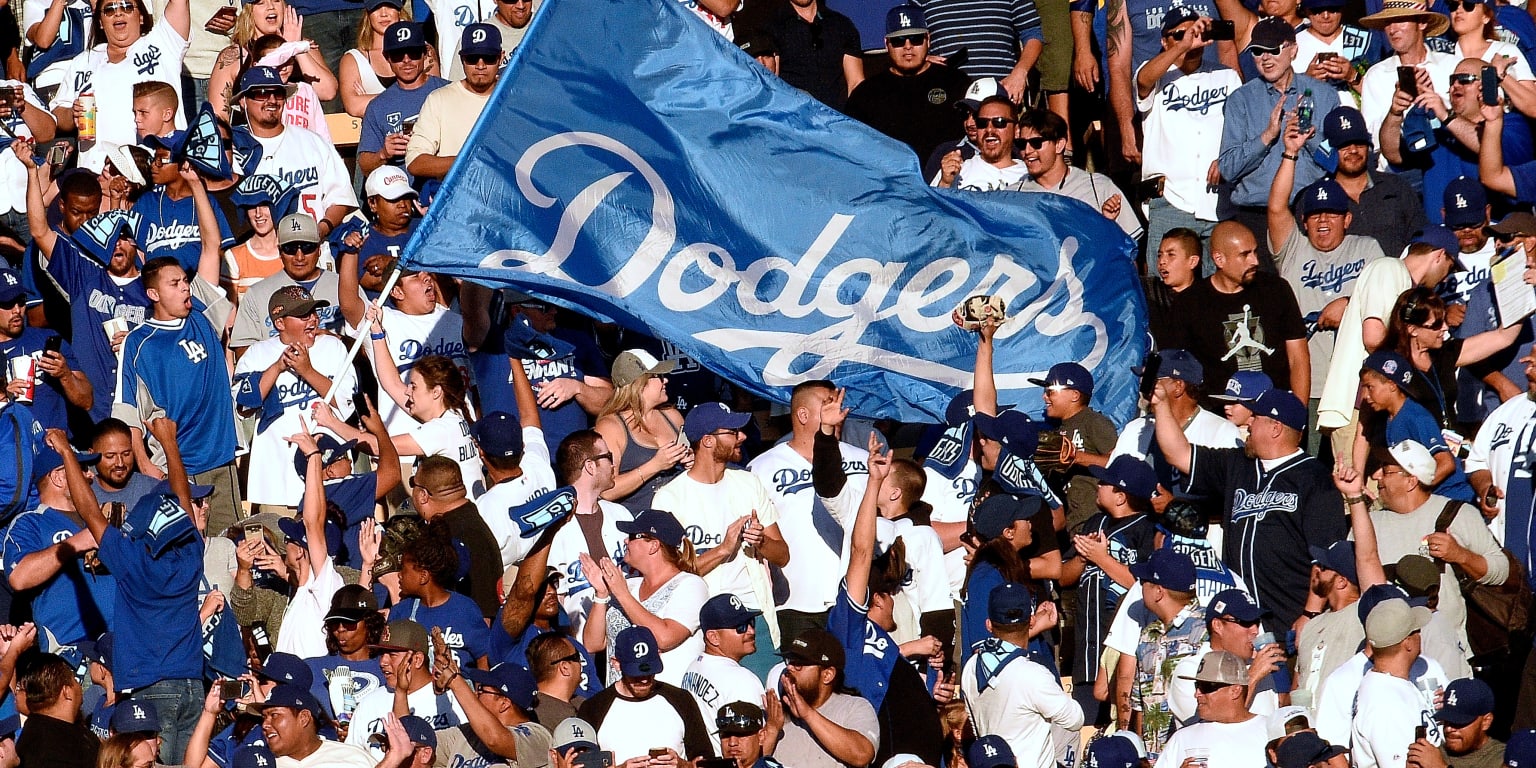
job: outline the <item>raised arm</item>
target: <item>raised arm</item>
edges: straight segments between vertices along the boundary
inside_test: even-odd
[[[1346,510],[1350,518],[1350,526],[1354,541],[1358,586],[1363,591],[1374,585],[1387,583],[1386,575],[1380,559],[1377,539],[1369,512],[1369,502],[1364,494],[1364,479],[1358,469],[1347,464],[1341,459],[1335,465],[1333,476],[1335,486],[1344,498]]]
[[[287,438],[287,442],[301,450],[306,458],[304,504],[301,513],[307,541],[307,549],[312,569],[316,569],[329,558],[328,546],[325,537],[325,495],[323,481],[323,467],[321,453],[306,424],[301,420],[304,428],[298,433]]]
[[[49,225],[47,219],[47,207],[43,199],[43,191],[48,182],[43,175],[45,171],[37,165],[34,155],[35,142],[24,137],[18,137],[12,144],[12,150],[26,169],[27,181],[27,213],[28,229],[42,257],[52,258],[58,235]]]
[[[531,622],[545,583],[550,548],[555,534],[572,518],[568,515],[544,530],[540,535],[533,548],[518,565],[518,571],[508,592],[502,614],[502,627],[510,637],[517,638],[522,634]]]
[[[871,431],[868,441],[868,482],[854,522],[849,548],[849,559],[845,577],[846,588],[850,599],[861,604],[867,604],[869,573],[876,545],[876,523],[878,498],[883,481],[890,473],[890,455],[879,442],[875,433]]]
[[[49,447],[58,452],[63,459],[63,465],[70,495],[77,512],[85,523],[87,528],[97,541],[101,540],[108,526],[108,522],[102,513],[93,491],[64,432],[58,429],[48,429],[44,438]]]
[[[1296,221],[1290,206],[1291,196],[1299,153],[1305,150],[1305,142],[1316,132],[1313,128],[1304,133],[1297,130],[1296,120],[1292,119],[1288,120],[1284,136],[1284,149],[1279,167],[1271,184],[1267,204],[1268,239],[1271,252],[1278,253],[1296,228]]]
[[[1160,381],[1154,390],[1151,400],[1156,440],[1159,448],[1170,465],[1182,472],[1189,472],[1193,452],[1188,438],[1184,433],[1167,399],[1166,387]]]
[[[190,163],[182,162],[179,171],[191,188],[200,236],[201,251],[198,263],[197,275],[210,285],[216,286],[220,284],[222,251],[220,230],[212,202],[202,178],[192,167]],[[180,0],[185,7],[186,0]]]
[[[973,406],[976,414],[997,415],[998,404],[994,373],[994,338],[998,325],[994,319],[983,319],[978,331],[978,345],[975,364],[973,388]]]
[[[169,23],[174,31],[184,40],[189,39],[191,23],[190,0],[168,0],[162,12],[161,22]]]
[[[1502,132],[1504,115],[1502,107],[1490,107],[1485,105],[1481,109],[1484,125],[1481,146],[1478,153],[1479,159],[1479,176],[1483,185],[1489,189],[1513,196],[1517,194],[1513,174],[1505,163],[1502,151]]]
[[[358,274],[358,248],[347,246],[342,248],[338,268],[338,282],[339,300],[344,320],[348,325],[361,330],[367,305],[360,288]]]

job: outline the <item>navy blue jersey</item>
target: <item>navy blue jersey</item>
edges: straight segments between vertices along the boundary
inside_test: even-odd
[[[889,688],[891,674],[897,663],[901,661],[898,643],[882,628],[868,618],[868,600],[862,605],[855,603],[848,595],[846,580],[839,588],[837,600],[829,612],[827,628],[839,640],[845,651],[846,662],[844,672],[847,685],[857,690],[876,710],[880,709]]]
[[[385,678],[377,657],[359,661],[348,660],[336,655],[305,659],[313,674],[313,683],[310,693],[334,716],[338,702],[332,701],[329,688],[329,683],[337,667],[348,666],[354,687],[354,702],[361,699],[376,688],[385,685]]]
[[[161,257],[174,257],[186,270],[196,270],[202,254],[201,237],[193,195],[174,201],[162,186],[158,186],[139,197],[132,209],[143,216],[144,228],[137,239],[144,252],[144,261]],[[220,207],[215,203],[213,210],[220,231],[221,248],[226,249],[235,246],[235,239]]]
[[[1083,571],[1077,582],[1077,597],[1080,617],[1076,634],[1079,651],[1074,681],[1089,682],[1097,679],[1103,640],[1107,634],[1119,604],[1128,589],[1115,582],[1099,566],[1085,559]],[[1141,562],[1150,556],[1154,548],[1155,526],[1152,518],[1140,513],[1124,518],[1114,518],[1102,511],[1089,517],[1075,532],[1080,535],[1103,534],[1108,542],[1108,553],[1117,561],[1128,566]]]
[[[63,562],[58,573],[32,592],[33,620],[38,627],[47,629],[60,644],[68,644],[97,637],[112,626],[116,594],[116,580],[102,569],[100,574],[89,571],[83,558],[70,558]],[[82,527],[61,512],[48,507],[39,507],[16,516],[5,533],[2,549],[6,574],[10,575],[27,555],[44,550],[81,531]]]
[[[120,284],[111,277],[100,263],[82,253],[69,237],[56,230],[57,240],[46,270],[68,299],[72,331],[71,341],[81,369],[97,393],[89,413],[94,421],[110,417],[117,380],[117,364],[110,340],[103,329],[103,323],[115,319],[125,320],[130,328],[145,322],[150,302],[139,279]]]
[[[60,380],[43,372],[40,367],[36,371],[32,411],[34,418],[45,428],[58,428],[68,432],[67,401]],[[48,339],[60,336],[55,331],[26,327],[16,339],[0,343],[0,360],[8,365],[11,358],[23,357],[42,358]],[[71,370],[80,370],[80,365],[69,342],[61,342],[61,353]],[[105,396],[110,399],[110,392]]]
[[[194,299],[194,313],[183,319],[166,321],[150,320],[132,331],[124,342],[120,397],[128,423],[139,422],[138,412],[153,405],[163,409],[178,426],[177,438],[187,473],[196,474],[228,464],[233,459],[236,445],[234,426],[234,402],[219,333],[203,316],[201,303]]]
[[[341,509],[343,518],[341,551],[331,554],[337,562],[355,569],[361,569],[362,557],[358,547],[361,526],[364,520],[372,519],[377,499],[377,473],[361,473],[333,480],[327,480],[324,485],[326,501],[334,503]],[[298,507],[303,510],[304,504],[302,495]]]
[[[157,558],[152,558],[144,540],[131,540],[117,527],[107,527],[100,543],[99,556],[121,582],[116,592],[115,621],[134,630],[114,633],[114,682],[120,690],[139,689],[163,680],[203,678],[204,665],[198,595],[201,580],[204,548],[200,538],[170,548]]]
[[[444,604],[436,607],[428,607],[418,598],[405,598],[390,610],[388,618],[392,621],[408,619],[415,621],[430,631],[434,626],[441,629],[446,643],[456,656],[461,667],[473,667],[478,658],[489,655],[489,629],[477,603],[465,595],[454,592]]]
[[[1389,419],[1386,426],[1387,445],[1393,445],[1406,440],[1412,440],[1426,447],[1432,455],[1451,452],[1439,425],[1426,408],[1410,398],[1404,404],[1397,414]],[[1444,497],[1468,503],[1476,503],[1476,496],[1462,467],[1461,461],[1453,455],[1454,471],[1434,489],[1435,493]]]

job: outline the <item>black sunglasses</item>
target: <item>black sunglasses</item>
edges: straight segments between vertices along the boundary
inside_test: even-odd
[[[1040,136],[1017,139],[1020,143],[1025,145],[1032,149],[1037,150],[1041,149],[1050,140]]]
[[[1227,687],[1231,684],[1205,681],[1195,681],[1195,687],[1197,692],[1208,695]]]
[[[362,622],[355,620],[351,621],[342,619],[330,619],[325,622],[326,630],[332,630],[343,627],[349,630],[354,629]]]
[[[886,37],[887,44],[894,48],[902,48],[909,45],[914,46],[920,46],[926,43],[928,35],[924,33],[914,33],[912,34],[903,34],[893,35]]]
[[[984,129],[989,126],[996,129],[1001,129],[1006,126],[1015,122],[1013,119],[1001,116],[988,118],[978,116],[973,118],[973,125],[978,129]]]
[[[628,541],[647,540],[655,540],[655,537],[648,533],[641,532],[637,533],[632,533],[628,535]]]
[[[0,309],[8,310],[12,310],[23,305],[25,301],[24,297],[17,297],[19,298],[4,302],[0,302]]]
[[[1480,0],[1461,0],[1457,2],[1453,0],[1448,1],[1448,11],[1455,11],[1459,8],[1463,11],[1469,13],[1483,4]]]
[[[402,49],[389,52],[385,54],[386,60],[392,63],[398,63],[406,59],[419,60],[425,58],[425,48],[414,47],[412,48]]]
[[[1176,41],[1182,41],[1186,35],[1187,30],[1183,29],[1178,29],[1165,33],[1163,37]]]
[[[1230,616],[1220,616],[1219,618],[1226,622],[1238,625],[1244,628],[1253,628],[1260,623],[1256,620],[1248,621],[1240,620]]]
[[[461,57],[464,64],[472,66],[479,66],[489,64],[499,64],[501,57],[500,55],[481,54],[469,54]]]
[[[314,251],[319,247],[318,243],[292,242],[280,245],[280,253],[291,256]]]
[[[1450,76],[1451,84],[1468,85],[1478,83],[1481,79],[1480,74],[1466,73],[1456,73]]]
[[[1443,331],[1446,327],[1446,323],[1443,318],[1431,323],[1423,323],[1419,326],[1431,331]]]
[[[613,461],[613,454],[609,452],[590,457],[587,461],[596,463],[605,460]]]
[[[573,652],[573,653],[550,662],[550,666],[552,667],[565,662],[570,662],[580,664],[582,663],[582,658],[579,652]]]
[[[755,623],[751,621],[747,621],[734,628],[734,631],[740,634],[744,634],[754,629],[755,627]]]

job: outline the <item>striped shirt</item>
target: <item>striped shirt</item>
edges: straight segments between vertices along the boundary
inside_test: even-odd
[[[1018,62],[1021,43],[1030,40],[1043,40],[1040,30],[1040,19],[1034,0],[919,0],[928,20],[932,53],[950,58],[963,50],[967,53],[965,61],[958,66],[965,74],[973,78],[988,77],[1005,78]]]

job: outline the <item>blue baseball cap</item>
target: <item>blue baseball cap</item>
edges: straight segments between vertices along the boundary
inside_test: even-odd
[[[1442,194],[1445,226],[1453,230],[1485,225],[1488,220],[1487,206],[1488,202],[1485,190],[1480,181],[1464,176],[1460,176],[1448,183]]]
[[[657,641],[651,630],[643,626],[630,626],[620,631],[615,639],[613,652],[619,663],[622,675],[628,677],[638,677],[651,676],[661,673],[663,666]]]
[[[1023,455],[1032,456],[1038,444],[1039,424],[1022,411],[1006,410],[995,416],[979,413],[974,416],[975,428],[980,435],[989,439],[1019,448]]]
[[[1335,149],[1357,144],[1371,145],[1371,137],[1362,114],[1356,107],[1340,105],[1328,113],[1324,119],[1323,134],[1328,143]],[[1327,3],[1331,5],[1318,5],[1309,10],[1323,8],[1340,8],[1344,6],[1344,0],[1304,0],[1303,7],[1309,3]]]
[[[1166,349],[1158,352],[1159,364],[1158,377],[1176,379],[1195,386],[1203,386],[1203,366],[1193,354],[1184,349]],[[1132,372],[1139,377],[1144,373],[1144,366],[1132,366]]]
[[[276,764],[276,757],[265,744],[261,743],[244,746],[237,749],[231,760],[231,768],[273,768]]]
[[[1091,768],[1139,768],[1140,759],[1134,745],[1127,739],[1110,736],[1096,739],[1088,745],[1086,767]]]
[[[429,722],[420,716],[408,715],[400,718],[400,723],[412,745],[436,748],[437,744],[437,738],[434,730]],[[466,669],[465,678],[471,677],[467,673],[471,670]]]
[[[307,690],[313,685],[313,671],[307,663],[296,655],[284,652],[275,652],[268,655],[260,669],[253,672],[259,678],[282,684],[288,684]]]
[[[999,492],[988,497],[978,505],[974,514],[973,528],[984,540],[990,540],[999,536],[1016,521],[1028,520],[1046,507],[1043,498],[1033,494],[1014,494]]]
[[[1436,714],[1436,718],[1455,728],[1465,727],[1480,717],[1494,712],[1495,702],[1494,692],[1486,682],[1475,678],[1463,678],[1452,681],[1444,688],[1441,707]]]
[[[747,608],[735,594],[723,593],[710,598],[701,608],[699,622],[700,631],[731,629],[753,623],[762,612]]]
[[[239,79],[235,95],[236,99],[244,98],[250,90],[262,88],[280,88],[289,93],[290,85],[284,81],[275,68],[266,66],[254,66],[245,72]]]
[[[1134,577],[1141,581],[1157,585],[1180,592],[1194,592],[1196,576],[1194,563],[1188,555],[1171,549],[1155,550],[1148,559],[1130,565],[1129,569]]]
[[[1414,376],[1413,366],[1402,356],[1394,352],[1386,350],[1379,350],[1370,354],[1363,362],[1362,370],[1367,370],[1377,373],[1399,387],[1405,389],[1412,383]]]
[[[1453,260],[1453,271],[1466,271],[1466,267],[1459,259],[1460,245],[1453,231],[1444,226],[1432,225],[1414,233],[1409,244],[1425,244],[1439,250],[1443,250]]]
[[[33,473],[34,483],[43,480],[48,474],[64,465],[64,458],[45,442],[38,447],[38,452],[33,464]],[[97,453],[83,453],[76,451],[75,455],[79,463],[84,466],[97,462],[100,457]]]
[[[1333,571],[1345,577],[1350,583],[1358,585],[1359,581],[1357,573],[1354,542],[1347,539],[1342,539],[1325,548],[1313,546],[1309,547],[1309,552],[1314,563],[1325,570]]]
[[[886,14],[885,33],[886,37],[906,33],[928,33],[928,27],[926,16],[922,8],[917,5],[909,3],[894,7]]]
[[[1094,384],[1091,373],[1083,366],[1075,362],[1063,362],[1052,365],[1044,379],[1032,378],[1028,379],[1030,383],[1047,388],[1073,389],[1079,391],[1085,399],[1091,397]]]
[[[288,708],[296,711],[310,711],[318,720],[326,719],[325,712],[309,692],[307,687],[302,687],[292,684],[281,684],[273,688],[265,702],[251,705],[250,708],[258,712],[271,708]]]
[[[483,23],[475,23],[465,27],[461,36],[459,54],[461,58],[475,55],[500,57],[502,53],[502,37],[499,29],[491,24]]]
[[[1305,187],[1299,196],[1299,209],[1303,218],[1318,213],[1349,213],[1349,199],[1342,186],[1332,179],[1323,178]]]
[[[287,541],[307,549],[307,536],[304,523],[300,520],[292,518],[283,518],[278,521],[279,531],[286,537]],[[324,525],[325,537],[328,550],[333,555],[340,551],[342,542],[341,530],[333,523],[327,520]]]
[[[110,729],[117,734],[148,732],[159,732],[161,728],[157,709],[151,701],[136,701],[130,700],[121,703],[115,707],[110,720]]]
[[[5,267],[0,267],[0,303],[8,303],[17,299],[25,297],[25,290],[19,273],[12,269]]]
[[[522,710],[529,711],[534,707],[536,683],[531,673],[526,668],[510,662],[501,662],[487,670],[466,667],[461,671],[465,678],[481,688],[492,689],[499,695],[508,699]]]
[[[418,49],[425,50],[426,46],[423,30],[420,24],[410,21],[397,21],[386,28],[382,50],[385,55],[406,50]]]
[[[494,411],[485,415],[471,427],[471,434],[486,456],[501,458],[509,458],[522,455],[525,449],[521,423],[515,416],[503,411]]]
[[[1208,603],[1206,614],[1207,618],[1230,618],[1244,622],[1255,622],[1262,616],[1263,612],[1247,593],[1240,589],[1233,588],[1224,590],[1214,595]]]
[[[956,426],[972,420],[976,415],[974,404],[974,390],[968,389],[957,394],[950,402],[946,408],[945,415],[945,423],[950,426]],[[997,409],[1000,413],[1014,407],[1012,404],[998,404]]]
[[[1372,610],[1380,603],[1390,599],[1400,599],[1408,601],[1412,604],[1424,604],[1425,600],[1412,598],[1402,587],[1392,583],[1376,584],[1363,591],[1357,603],[1357,616],[1363,625]]]
[[[341,441],[329,434],[322,433],[315,436],[316,447],[320,454],[322,468],[342,459],[347,458],[349,453],[357,444],[356,440]],[[300,478],[304,478],[308,470],[308,461],[303,450],[295,447],[294,462],[294,467],[297,474]]]
[[[1504,761],[1505,768],[1536,768],[1536,730],[1528,729],[1512,733],[1505,746]]]
[[[1305,431],[1308,420],[1307,407],[1292,393],[1279,389],[1272,389],[1265,392],[1255,399],[1250,407],[1255,416],[1261,416],[1273,419],[1292,429]]]
[[[1034,598],[1027,586],[1012,582],[1005,582],[993,588],[988,597],[988,620],[995,625],[1005,625],[1014,626],[1029,623],[1034,612]]]
[[[734,412],[722,403],[716,402],[700,403],[693,407],[686,416],[684,424],[684,432],[690,443],[696,443],[705,436],[722,429],[739,430],[745,426],[751,418],[751,414]]]
[[[1094,466],[1089,468],[1090,474],[1102,484],[1109,485],[1135,498],[1149,499],[1156,495],[1158,480],[1155,472],[1149,464],[1130,455],[1122,455],[1115,458],[1105,467]]]
[[[1192,7],[1181,5],[1173,5],[1166,11],[1161,28],[1163,35],[1173,31],[1183,24],[1198,20],[1200,16],[1199,12]]]
[[[1222,392],[1209,396],[1213,400],[1246,404],[1251,403],[1260,395],[1273,388],[1273,383],[1267,375],[1259,371],[1237,371],[1228,380]]]
[[[181,156],[186,144],[187,132],[183,130],[175,130],[166,136],[148,135],[142,138],[139,143],[152,151],[165,148],[173,159]]]
[[[651,536],[673,547],[680,547],[686,535],[684,528],[670,512],[653,509],[644,509],[630,521],[617,521],[616,526],[619,531],[631,535],[641,534]]]
[[[980,737],[974,741],[967,753],[967,765],[971,768],[1015,768],[1018,764],[1016,757],[1007,742],[999,735],[992,734]]]
[[[1348,753],[1348,749],[1342,746],[1331,745],[1313,731],[1301,731],[1285,739],[1277,749],[1277,763],[1280,768],[1307,768],[1324,763],[1336,756]]]

